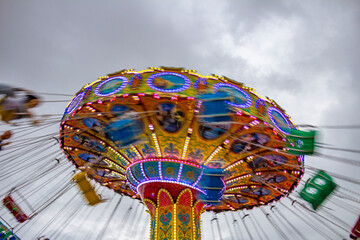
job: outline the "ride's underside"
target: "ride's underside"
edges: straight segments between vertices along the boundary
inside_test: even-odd
[[[227,78],[218,76],[203,76],[193,71],[173,68],[152,68],[142,71],[125,70],[102,78],[84,87],[73,99],[68,106],[62,120],[60,132],[61,146],[67,157],[79,168],[87,172],[90,177],[116,191],[140,200],[138,188],[148,182],[175,183],[184,185],[191,189],[197,190],[203,167],[224,169],[226,189],[219,204],[214,206],[207,205],[204,210],[222,211],[249,208],[275,201],[291,192],[298,183],[303,174],[303,158],[287,154],[287,136],[295,126],[281,108],[273,100],[260,98],[253,90]],[[228,115],[203,117],[199,95],[224,92],[230,93],[231,99],[226,102],[229,108]]]

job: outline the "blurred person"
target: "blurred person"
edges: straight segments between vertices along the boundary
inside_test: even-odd
[[[15,120],[26,118],[30,118],[34,115],[28,110],[35,107],[39,105],[40,101],[40,97],[39,97],[30,91],[18,88],[14,88],[4,84],[0,84],[0,94],[5,95],[0,98],[0,114],[1,120],[6,123],[10,123],[10,121]],[[18,96],[17,92],[24,92],[26,96]],[[33,123],[35,124],[38,122],[34,119]]]
[[[20,88],[11,87],[11,86],[4,84],[0,83],[0,94],[3,94],[7,96],[8,97],[15,97],[15,96],[17,92],[27,92],[27,90]]]

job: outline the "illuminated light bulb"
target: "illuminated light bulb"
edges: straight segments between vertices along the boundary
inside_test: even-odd
[[[161,156],[161,152],[159,144],[155,133],[152,133],[152,137],[155,144],[156,149],[158,156]]]
[[[158,166],[160,179],[163,179],[162,170],[162,164],[160,160],[158,163]]]
[[[133,149],[137,156],[137,157],[141,159],[142,157],[138,150],[137,149],[134,145],[131,145],[132,149]]]
[[[186,155],[188,147],[189,141],[190,141],[190,137],[187,136],[185,140],[183,151],[182,155],[182,159],[184,159]]]

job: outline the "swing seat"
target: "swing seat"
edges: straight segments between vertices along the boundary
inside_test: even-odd
[[[230,100],[230,96],[229,93],[225,92],[218,92],[220,93],[212,94],[203,94],[198,96],[198,100],[202,101],[202,109],[200,117],[206,117],[223,116],[227,116],[231,114],[231,112],[226,101],[226,100]]]
[[[206,193],[200,193],[199,195],[199,199],[206,204],[211,205],[216,205],[220,203],[225,186],[224,182],[222,179],[224,175],[223,174],[223,169],[214,169],[206,168],[203,170],[203,174],[200,181],[198,185]]]
[[[100,198],[97,193],[96,193],[94,188],[86,177],[86,173],[84,172],[80,172],[74,176],[74,180],[80,189],[87,201],[90,206],[93,206],[101,202],[102,202]]]
[[[29,218],[21,209],[15,202],[11,196],[9,195],[3,199],[3,203],[5,207],[9,210],[16,219],[17,221],[21,223],[29,219]]]
[[[119,120],[114,122],[107,125],[105,129],[105,136],[110,139],[119,147],[124,147],[133,144],[138,141],[139,141],[139,137],[138,136],[142,134],[142,125],[140,121],[135,121],[131,119],[121,119]]]

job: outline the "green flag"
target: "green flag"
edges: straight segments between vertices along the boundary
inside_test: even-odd
[[[320,170],[317,174],[316,176],[306,183],[304,187],[300,193],[301,198],[302,198],[312,204],[313,209],[316,210],[329,195],[333,192],[336,187],[336,185],[333,181],[331,177],[323,171]]]
[[[314,153],[315,143],[315,139],[316,131],[308,131],[310,132],[300,131],[295,129],[291,129],[290,135],[288,135],[288,144],[287,148],[289,148],[288,153],[295,155],[303,155],[308,154],[306,155],[312,154]]]

